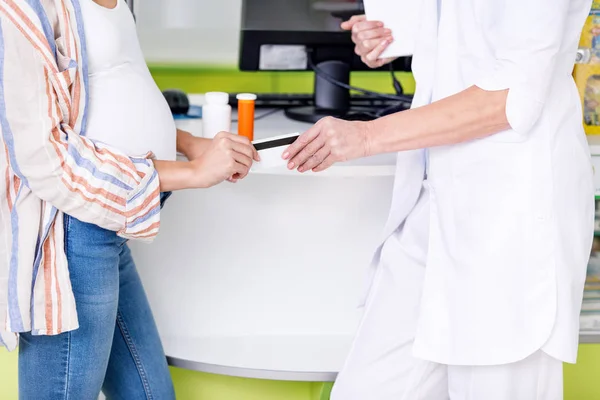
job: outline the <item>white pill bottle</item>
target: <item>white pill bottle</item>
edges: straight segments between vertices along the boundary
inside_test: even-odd
[[[231,132],[231,106],[228,104],[229,100],[229,96],[227,93],[219,92],[209,92],[205,94],[205,101],[202,107],[202,136],[206,138],[213,138],[221,131]]]

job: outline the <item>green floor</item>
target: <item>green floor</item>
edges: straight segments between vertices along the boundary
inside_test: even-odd
[[[303,382],[292,382],[268,381],[229,377],[193,372],[175,368],[171,370],[178,400],[327,400],[330,384]],[[17,352],[9,353],[4,350],[0,350],[0,400],[17,400]]]
[[[265,381],[212,375],[194,372],[173,368],[172,373],[178,400],[326,400],[329,386],[318,383]],[[600,400],[600,345],[581,345],[578,365],[565,365],[565,400]],[[17,358],[16,353],[9,353],[0,349],[0,400],[17,400]]]

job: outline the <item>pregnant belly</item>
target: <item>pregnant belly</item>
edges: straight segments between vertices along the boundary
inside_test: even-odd
[[[90,96],[86,134],[89,138],[112,146],[132,156],[142,155],[150,151],[154,153],[158,159],[174,160],[176,156],[176,127],[170,110],[162,94],[147,71],[137,71],[127,65],[104,73],[94,75],[90,77]]]

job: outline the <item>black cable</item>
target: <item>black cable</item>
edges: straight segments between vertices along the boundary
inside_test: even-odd
[[[390,72],[392,80],[392,84],[394,88],[397,95],[403,95],[404,93],[402,85],[400,81],[396,77],[392,62],[390,62],[389,65]]]
[[[376,92],[372,91],[346,84],[337,80],[314,64],[311,57],[310,51],[309,50],[307,59],[308,65],[318,76],[324,79],[330,83],[341,88],[354,91],[384,99],[402,101],[400,102],[412,103],[412,97],[405,95],[393,95]]]

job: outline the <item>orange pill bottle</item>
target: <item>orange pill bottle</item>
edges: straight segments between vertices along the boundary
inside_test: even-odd
[[[250,141],[254,141],[254,130],[255,108],[255,102],[257,98],[256,94],[244,93],[236,96],[238,103],[238,135],[247,137]]]

